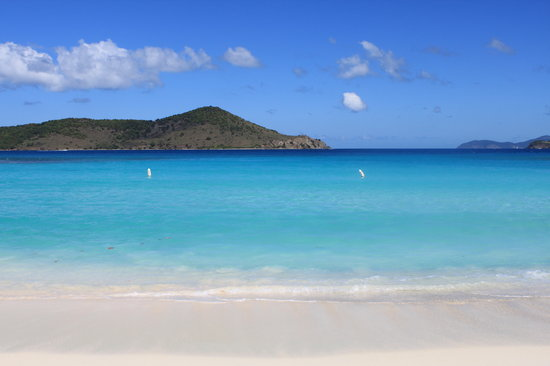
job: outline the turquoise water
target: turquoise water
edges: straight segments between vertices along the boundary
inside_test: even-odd
[[[334,150],[326,151],[168,151],[130,152],[0,152],[0,298],[39,297],[159,297],[168,299],[217,301],[251,299],[310,300],[415,300],[426,297],[448,298],[550,295],[550,152],[534,151],[389,150]],[[147,178],[146,169],[152,169],[152,178]],[[367,173],[362,180],[357,169]]]

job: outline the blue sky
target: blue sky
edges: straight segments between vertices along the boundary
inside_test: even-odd
[[[550,133],[550,1],[287,1],[269,2],[247,1],[210,1],[207,5],[181,1],[96,1],[92,2],[60,1],[3,2],[0,26],[0,126],[71,117],[155,119],[207,105],[216,105],[256,123],[290,134],[303,133],[324,139],[333,147],[454,147],[464,141],[483,138],[518,141]]]

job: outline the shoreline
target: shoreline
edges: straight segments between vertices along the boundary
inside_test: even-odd
[[[429,148],[423,147],[353,147],[347,147],[335,148],[331,147],[325,148],[260,148],[245,147],[241,148],[210,148],[188,149],[63,149],[49,150],[45,149],[41,150],[27,149],[0,149],[0,152],[88,152],[92,151],[103,152],[124,151],[128,152],[133,151],[151,152],[166,151],[287,151],[305,150],[308,151],[323,151],[346,150],[455,150],[475,152],[483,151],[490,152],[496,152],[501,151],[505,152],[516,151],[544,151],[549,149],[539,148],[500,148],[496,149],[484,148],[469,148],[447,147],[433,147]]]
[[[0,149],[0,152],[78,152],[97,151],[102,152],[109,151],[107,152],[118,151],[141,151],[145,152],[168,151],[244,151],[273,151],[288,150],[292,151],[297,150],[325,150],[335,150],[332,148],[264,148],[260,148],[245,147],[241,148],[232,148],[222,149],[218,148],[180,149],[61,149],[49,150],[45,149],[41,150],[21,149],[4,150]]]

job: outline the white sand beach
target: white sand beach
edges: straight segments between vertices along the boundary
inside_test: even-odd
[[[249,366],[256,365],[302,365],[306,366],[313,365],[319,366],[338,365],[378,365],[382,366],[415,365],[435,366],[440,365],[499,365],[503,366],[532,365],[546,366],[550,357],[550,346],[522,346],[520,347],[484,347],[450,348],[407,351],[382,352],[372,351],[360,353],[350,353],[320,357],[269,358],[247,357],[228,357],[186,356],[170,354],[115,354],[111,355],[50,353],[20,353],[0,354],[0,362],[4,365],[32,366],[41,365],[71,366],[76,365],[88,366],[97,365],[131,365],[135,366],[164,365],[196,365],[200,366],[237,365]]]
[[[335,364],[416,365],[550,365],[550,298],[463,302],[391,303],[352,303],[255,301],[211,303],[141,300],[7,300],[0,301],[0,365],[173,365],[180,364],[205,365],[331,365]]]

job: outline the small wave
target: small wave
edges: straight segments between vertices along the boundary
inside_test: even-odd
[[[546,272],[541,270],[531,270],[525,272],[524,275],[526,278],[540,280],[546,279],[550,279],[550,272]]]
[[[513,298],[550,295],[550,286],[527,287],[508,283],[504,284],[480,281],[476,282],[445,284],[428,284],[355,285],[245,285],[205,288],[188,288],[169,284],[146,286],[133,286],[129,287],[121,286],[100,287],[90,286],[65,286],[41,287],[40,291],[35,292],[28,288],[24,291],[0,291],[0,298],[6,299],[23,298],[39,298],[43,299],[60,298],[74,299],[78,298],[143,299],[156,299],[182,301],[217,302],[256,300],[291,301],[315,301],[364,302],[394,301],[401,302],[406,301],[463,299],[502,298],[508,297]]]
[[[294,271],[274,266],[247,270],[229,267],[208,271],[202,271],[185,268],[172,272],[157,272],[149,271],[141,274],[130,271],[119,276],[115,285],[112,277],[99,279],[96,272],[84,272],[78,277],[72,277],[73,283],[64,283],[63,278],[57,277],[57,282],[44,276],[41,281],[31,282],[25,277],[14,276],[21,271],[11,271],[12,280],[4,279],[0,282],[0,299],[29,298],[101,298],[119,299],[128,298],[212,302],[258,300],[291,301],[411,301],[427,299],[451,299],[550,296],[550,271],[541,268],[525,270],[479,270],[459,271],[451,269],[437,272],[399,273],[384,274],[336,273],[304,271]]]

